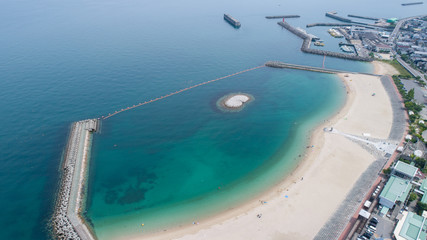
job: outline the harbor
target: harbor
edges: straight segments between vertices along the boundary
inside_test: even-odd
[[[279,25],[284,28],[301,38],[303,39],[303,43],[301,47],[301,51],[308,53],[320,55],[346,59],[350,60],[367,61],[369,62],[373,60],[369,57],[364,57],[356,55],[353,55],[328,51],[317,49],[312,49],[311,50],[310,45],[312,41],[311,37],[308,34],[301,31],[296,28],[295,28],[286,22],[282,21],[283,22],[278,22]]]
[[[66,150],[64,155],[61,173],[61,181],[57,198],[54,215],[52,220],[53,234],[57,239],[71,239],[92,240],[96,239],[90,228],[85,222],[82,212],[86,196],[86,176],[88,173],[88,169],[93,133],[99,131],[99,119],[89,119],[76,122],[72,124]]]

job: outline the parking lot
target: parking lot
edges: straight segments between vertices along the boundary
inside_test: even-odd
[[[387,217],[385,216],[382,217],[377,214],[377,210],[375,210],[371,215],[371,217],[375,217],[378,219],[378,223],[376,227],[376,231],[372,237],[370,238],[373,239],[379,238],[388,239],[392,239],[392,234],[394,229],[395,223]],[[369,220],[364,228],[364,231],[360,234],[362,234],[366,231],[366,227],[369,223]],[[357,237],[353,238],[357,240]]]

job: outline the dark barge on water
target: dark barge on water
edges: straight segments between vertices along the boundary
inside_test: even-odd
[[[224,14],[224,20],[226,21],[234,27],[236,28],[240,28],[241,26],[240,22],[235,19],[228,14]]]

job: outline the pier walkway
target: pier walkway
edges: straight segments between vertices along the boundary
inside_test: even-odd
[[[324,68],[301,65],[287,63],[276,61],[270,61],[265,64],[265,66],[275,68],[285,68],[302,70],[309,71],[325,73],[333,74],[342,73],[362,74],[366,75],[375,76],[381,76],[381,75],[359,72],[353,72],[340,70]]]
[[[94,236],[86,224],[81,215],[83,201],[85,197],[83,194],[87,191],[84,187],[87,180],[86,178],[88,163],[92,141],[92,132],[98,131],[98,119],[90,119],[73,123],[72,126],[62,167],[61,182],[54,213],[53,220],[53,228],[54,234],[57,239],[67,239],[95,240]]]

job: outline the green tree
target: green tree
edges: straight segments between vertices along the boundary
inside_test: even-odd
[[[415,166],[419,168],[419,169],[423,169],[425,167],[426,161],[424,158],[416,158],[415,161]]]
[[[391,169],[389,168],[385,169],[383,169],[383,173],[386,175],[389,175],[391,173]]]
[[[417,194],[413,193],[411,193],[409,197],[408,201],[411,202],[417,199]]]
[[[418,215],[422,215],[423,211],[427,210],[427,204],[420,202],[419,203],[418,201],[416,210]]]
[[[414,90],[412,87],[412,89],[408,91],[407,96],[408,97],[406,97],[408,101],[410,101],[414,99]]]

